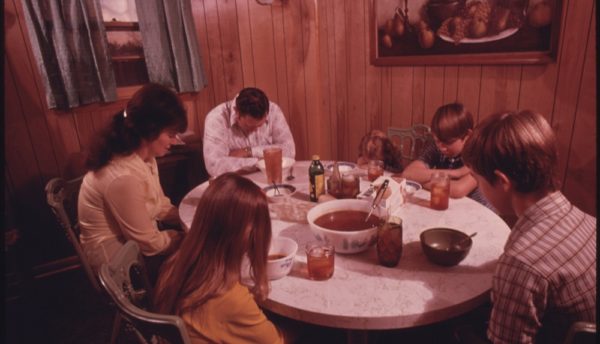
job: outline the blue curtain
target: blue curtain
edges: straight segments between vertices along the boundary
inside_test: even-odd
[[[108,50],[101,9],[96,0],[23,0],[25,16],[33,52],[44,83],[48,108],[66,109],[99,101],[107,102],[116,100],[116,84]]]
[[[144,54],[150,81],[173,87],[180,92],[198,91],[208,84],[204,73],[189,0],[136,0],[136,8],[142,38]]]

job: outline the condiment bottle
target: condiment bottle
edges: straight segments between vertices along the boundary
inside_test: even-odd
[[[310,201],[317,202],[320,195],[324,194],[325,189],[324,178],[324,168],[322,164],[318,155],[312,155],[312,162],[309,168],[309,177],[310,189],[309,187],[310,195]]]

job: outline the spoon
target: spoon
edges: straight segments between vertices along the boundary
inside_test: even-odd
[[[274,194],[276,196],[280,196],[281,194],[281,193],[276,183],[274,182],[273,181],[274,191],[275,189]]]
[[[289,170],[289,174],[286,178],[287,181],[290,181],[294,179],[296,177],[293,174],[293,166],[291,166]]]
[[[379,204],[388,186],[389,181],[387,178],[382,184],[378,190],[373,200],[373,202],[371,208],[366,218],[365,217],[365,222],[368,222],[369,217],[371,216],[374,210]]]
[[[478,232],[475,232],[471,234],[467,237],[462,239],[456,243],[454,244],[459,246],[465,242],[470,238],[474,237],[477,233]]]

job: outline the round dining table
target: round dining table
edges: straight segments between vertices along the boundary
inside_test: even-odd
[[[308,202],[308,168],[311,161],[297,161],[292,169],[294,177],[290,180],[284,176],[284,183],[293,184],[298,190],[287,202],[270,204],[273,236],[284,236],[294,239],[299,246],[293,267],[289,275],[277,280],[270,281],[270,294],[261,306],[280,315],[308,323],[351,330],[397,329],[421,326],[446,320],[470,311],[489,300],[493,271],[510,232],[506,223],[491,210],[470,198],[450,199],[448,209],[441,211],[429,208],[429,192],[424,189],[419,190],[391,214],[401,218],[403,223],[403,251],[398,266],[389,268],[378,264],[376,250],[374,246],[361,253],[353,254],[336,254],[334,275],[326,281],[310,281],[307,274],[305,244],[315,239],[306,220],[306,212],[317,203]],[[423,253],[419,238],[420,232],[433,227],[449,227],[471,234],[476,232],[471,250],[463,261],[452,267],[440,266],[430,262]],[[199,200],[209,183],[205,182],[192,190],[185,196],[179,207],[179,214],[185,228],[189,228]],[[245,175],[261,187],[267,186],[266,177],[261,171]],[[361,177],[361,192],[369,188],[371,182]],[[323,161],[326,166],[331,162]]]

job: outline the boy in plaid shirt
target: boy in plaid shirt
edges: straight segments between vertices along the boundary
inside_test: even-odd
[[[471,168],[484,195],[502,213],[507,212],[516,214],[518,218],[504,247],[504,252],[499,259],[494,275],[491,296],[493,305],[487,335],[493,343],[563,343],[568,327],[575,321],[596,321],[596,219],[573,206],[559,190],[555,175],[557,164],[557,142],[554,132],[542,115],[528,111],[495,114],[483,120],[475,130],[463,150],[464,163]]]

